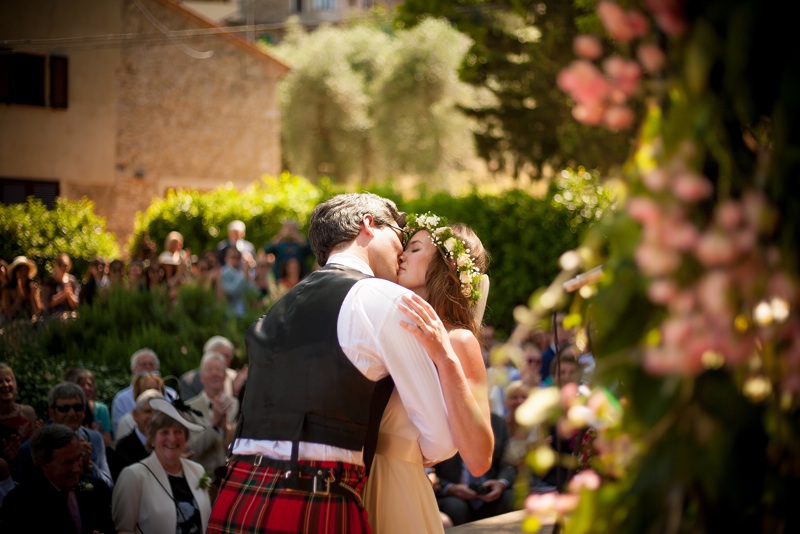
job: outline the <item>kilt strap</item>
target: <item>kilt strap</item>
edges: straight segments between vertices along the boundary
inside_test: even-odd
[[[237,461],[247,463],[257,467],[267,467],[283,471],[286,473],[275,480],[275,487],[289,491],[305,492],[315,495],[328,495],[332,493],[353,499],[363,508],[363,503],[360,495],[354,488],[337,478],[337,470],[333,469],[299,464],[292,466],[290,461],[272,459],[259,455],[234,455],[230,457],[229,462]]]

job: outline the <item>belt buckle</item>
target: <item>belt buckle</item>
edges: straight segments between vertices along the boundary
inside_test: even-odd
[[[319,488],[320,478],[324,476],[326,472],[320,470],[313,476],[312,487],[312,494],[326,495],[324,496],[330,495],[330,489],[331,483],[335,481],[335,478],[331,472],[329,471],[324,479],[325,487],[324,491]]]

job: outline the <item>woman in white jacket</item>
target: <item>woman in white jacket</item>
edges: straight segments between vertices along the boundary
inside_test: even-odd
[[[156,411],[148,426],[148,441],[154,451],[146,458],[123,469],[114,487],[112,506],[113,519],[119,533],[156,534],[184,534],[205,532],[211,510],[211,503],[208,491],[208,479],[202,465],[183,457],[190,431],[201,431],[203,427],[189,420],[190,415],[183,416],[168,400],[150,399],[150,404]]]

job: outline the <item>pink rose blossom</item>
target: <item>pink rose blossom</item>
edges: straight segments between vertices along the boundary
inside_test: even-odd
[[[572,479],[569,482],[568,488],[571,493],[580,493],[581,489],[586,489],[590,491],[596,491],[600,486],[601,481],[599,476],[594,470],[584,470],[574,475]]]
[[[705,177],[689,172],[682,172],[675,176],[672,185],[672,190],[676,197],[686,202],[694,203],[707,198],[713,193],[713,187],[710,181]]]
[[[619,56],[613,56],[606,59],[603,63],[603,69],[611,79],[612,85],[621,91],[627,96],[634,95],[638,90],[641,78],[641,67],[634,61],[626,60]]]
[[[666,304],[676,296],[678,290],[677,285],[673,280],[667,279],[657,279],[650,283],[648,290],[648,297],[652,303],[663,305]]]
[[[697,295],[695,290],[690,289],[688,290],[680,291],[669,304],[669,309],[672,314],[679,315],[684,315],[692,312],[697,304]]]
[[[660,192],[664,190],[668,184],[670,179],[669,174],[664,170],[660,168],[656,168],[642,175],[642,180],[647,188],[654,192]]]
[[[691,337],[692,331],[692,324],[689,318],[681,316],[673,316],[665,320],[661,326],[661,332],[663,343],[670,346],[678,346],[684,343]]]
[[[705,274],[700,280],[698,284],[698,295],[699,301],[708,314],[714,315],[729,314],[730,310],[728,299],[728,294],[730,290],[730,280],[729,276],[726,272],[719,270],[714,270]]]
[[[604,117],[605,112],[605,108],[599,105],[589,106],[578,104],[573,108],[572,113],[573,117],[579,122],[586,125],[595,126],[601,123]]]
[[[640,244],[635,251],[635,258],[638,266],[646,276],[657,277],[668,275],[672,273],[680,265],[681,257],[677,252],[652,245]]]
[[[614,105],[606,111],[603,117],[603,121],[609,130],[616,132],[629,128],[633,124],[635,116],[632,110],[628,106],[620,105]]]
[[[663,68],[666,61],[666,56],[659,46],[651,43],[642,43],[637,50],[637,58],[642,65],[645,71],[652,74],[660,72]]]
[[[631,24],[630,19],[627,12],[616,3],[603,0],[597,6],[596,11],[604,27],[610,36],[614,39],[621,42],[628,42],[634,38],[635,34],[634,28]]]
[[[744,219],[744,214],[742,206],[738,202],[731,200],[726,200],[716,206],[714,215],[715,221],[722,229],[729,231],[737,229]]]
[[[573,49],[576,55],[582,58],[592,60],[599,58],[603,52],[602,44],[596,36],[590,35],[578,35],[573,42]]]
[[[585,60],[575,60],[568,67],[560,72],[557,79],[557,83],[560,88],[571,96],[581,105],[596,104],[604,101],[610,90],[610,85],[596,66],[590,62]]]
[[[641,11],[630,10],[627,14],[629,24],[633,32],[636,37],[643,37],[647,35],[650,29],[650,23],[646,16]]]
[[[680,36],[685,32],[688,26],[683,9],[684,0],[647,0],[646,5],[649,10],[653,13],[657,25],[666,33],[672,36]]]
[[[696,245],[699,238],[699,231],[690,221],[680,221],[671,223],[665,233],[664,244],[677,250],[684,251],[692,250]]]
[[[737,252],[733,242],[729,236],[718,230],[710,230],[701,236],[695,249],[695,256],[707,267],[711,267],[728,265],[737,257]]]
[[[639,197],[633,197],[628,201],[626,211],[631,218],[645,225],[650,225],[661,219],[662,216],[661,209],[656,201],[648,197],[637,196]]]

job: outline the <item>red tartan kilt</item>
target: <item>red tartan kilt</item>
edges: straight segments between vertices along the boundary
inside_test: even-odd
[[[358,533],[371,534],[366,511],[355,499],[336,494],[323,495],[288,490],[275,486],[282,475],[282,470],[264,466],[257,467],[248,462],[232,461],[214,503],[206,534],[252,532],[281,534],[296,533],[354,534]],[[332,469],[344,465],[340,480],[353,488],[361,495],[366,479],[363,466],[333,462],[319,462],[301,461],[300,464]]]

